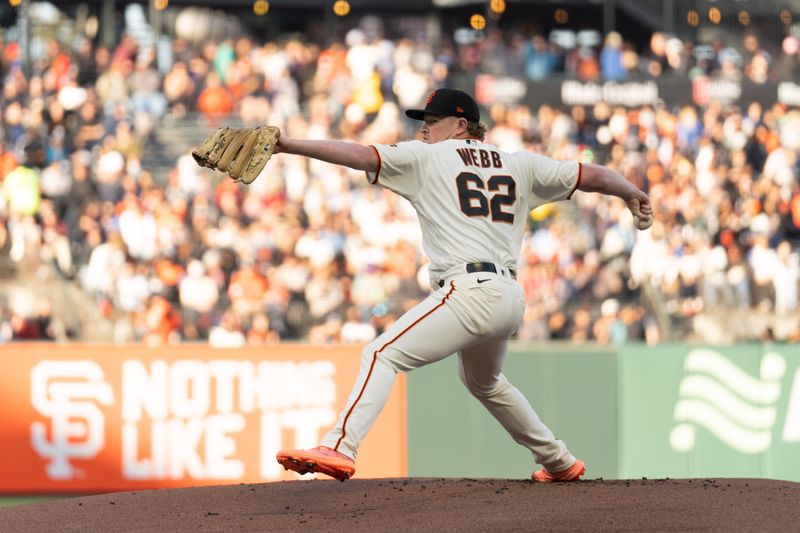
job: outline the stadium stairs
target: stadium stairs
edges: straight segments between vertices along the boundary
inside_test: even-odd
[[[41,300],[48,301],[51,307],[51,321],[55,341],[109,342],[113,341],[113,322],[101,313],[100,308],[90,295],[83,290],[76,281],[64,278],[53,265],[41,262],[38,258],[24,257],[16,264],[10,257],[6,248],[0,250],[0,300],[5,308],[30,318],[36,317]]]
[[[7,281],[5,280],[13,279],[16,275],[17,269],[16,265],[10,256],[11,240],[10,236],[6,236],[5,242],[1,248],[0,246],[0,283]]]
[[[240,118],[236,116],[226,117],[219,120],[219,125],[215,126],[200,114],[190,114],[180,118],[168,116],[163,119],[158,127],[151,135],[142,158],[142,166],[151,172],[156,182],[163,185],[166,181],[167,177],[174,167],[178,158],[186,154],[199,145],[217,126],[227,126],[234,128],[240,128],[244,126]]]

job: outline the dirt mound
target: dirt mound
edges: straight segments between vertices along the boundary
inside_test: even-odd
[[[413,531],[618,531],[797,531],[800,502],[800,483],[755,479],[627,480],[589,480],[576,483],[543,485],[521,480],[489,479],[412,479],[352,480],[344,483],[318,480],[118,493],[66,499],[0,509],[0,529],[6,532],[78,532],[107,531],[123,532],[270,531],[359,531],[380,532]]]

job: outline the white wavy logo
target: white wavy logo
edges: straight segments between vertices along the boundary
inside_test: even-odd
[[[776,421],[776,404],[780,396],[782,378],[786,371],[786,360],[781,354],[767,352],[762,358],[760,366],[760,378],[753,377],[732,363],[720,353],[706,349],[695,349],[688,354],[684,365],[686,373],[680,384],[678,401],[675,407],[674,418],[677,423],[670,435],[670,443],[673,449],[680,452],[687,452],[693,449],[695,444],[696,426],[702,426],[727,445],[743,453],[752,454],[760,453],[770,448],[773,428]]]

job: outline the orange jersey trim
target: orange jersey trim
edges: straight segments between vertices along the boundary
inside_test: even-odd
[[[579,161],[578,164],[578,174],[575,186],[566,198],[566,199],[570,199],[578,188],[580,184],[582,171],[582,165]]]
[[[368,180],[370,184],[376,184],[378,181],[382,165],[382,160],[379,152],[375,147],[374,145],[370,145],[370,148],[372,148],[376,155],[378,159],[378,170],[376,171],[374,180]]]
[[[435,311],[444,305],[455,290],[454,282],[450,281],[451,288],[440,303],[420,317],[379,349],[374,352],[368,373],[364,383],[361,388],[357,397],[353,404],[348,410],[343,421],[342,428],[342,433],[333,449],[337,451],[346,435],[346,426],[349,418],[355,407],[362,397],[371,376],[376,363],[378,354],[392,344],[424,319],[429,316]]]

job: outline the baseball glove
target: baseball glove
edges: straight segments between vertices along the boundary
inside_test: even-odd
[[[237,129],[231,129],[227,127],[219,129],[205,140],[202,145],[192,152],[193,157],[199,165],[228,173],[232,180],[250,184],[257,178],[272,155],[280,137],[280,128],[273,126],[260,126],[255,128]]]

